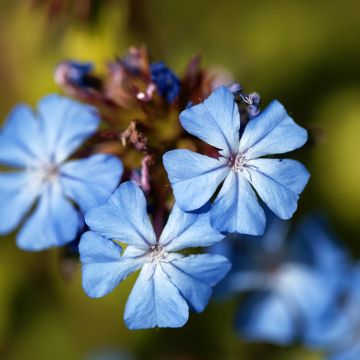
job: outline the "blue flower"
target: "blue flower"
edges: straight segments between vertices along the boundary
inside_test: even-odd
[[[348,271],[348,257],[346,253],[335,241],[332,236],[318,219],[314,218],[308,219],[302,223],[292,236],[288,236],[288,223],[276,218],[270,221],[265,235],[259,239],[250,236],[242,237],[242,241],[224,241],[212,249],[212,253],[233,254],[230,259],[233,263],[232,271],[220,285],[219,291],[224,295],[239,293],[247,293],[245,300],[240,306],[236,318],[236,327],[240,335],[249,340],[258,341],[265,341],[281,344],[289,344],[297,340],[305,339],[313,327],[313,323],[328,307],[340,290],[342,282]]]
[[[40,250],[55,246],[60,246],[74,240],[81,223],[81,216],[72,203],[76,203],[83,213],[104,201],[110,196],[118,184],[123,168],[120,160],[110,155],[98,154],[80,160],[66,161],[71,154],[88,138],[97,130],[100,120],[96,109],[65,97],[51,95],[42,99],[38,105],[38,112],[34,113],[28,105],[19,105],[10,114],[0,134],[0,163],[13,167],[15,171],[0,173],[0,219],[0,233],[5,234],[14,230],[28,213],[38,200],[36,207],[17,235],[17,245],[24,250]]]
[[[172,71],[162,62],[152,63],[150,67],[151,69],[151,77],[152,81],[156,84],[159,94],[167,99],[168,103],[172,103],[179,93],[180,89],[180,81]]]
[[[187,150],[173,150],[164,154],[163,161],[173,188],[178,206],[185,211],[192,211],[201,207],[212,197],[221,183],[223,184],[213,204],[210,215],[212,225],[218,230],[225,233],[241,233],[253,235],[263,234],[266,220],[264,212],[258,201],[253,188],[269,208],[278,216],[283,219],[291,218],[297,207],[299,195],[303,190],[309,178],[309,174],[303,165],[296,161],[287,159],[279,159],[259,158],[265,155],[284,153],[300,147],[307,141],[307,131],[295,124],[278,101],[274,101],[262,112],[248,123],[244,129],[240,129],[240,118],[238,108],[233,95],[226,87],[220,87],[204,102],[183,111],[180,115],[180,120],[185,130],[220,150],[218,159],[212,158]],[[242,136],[238,135],[243,130]]]
[[[93,231],[83,234],[79,247],[83,278],[83,288],[90,297],[101,297],[109,293],[132,272],[142,269],[126,305],[124,317],[126,325],[131,329],[159,327],[181,327],[188,321],[189,306],[197,312],[203,311],[208,302],[213,286],[223,278],[231,266],[227,259],[218,255],[203,254],[186,256],[175,252],[190,247],[207,246],[222,240],[223,236],[210,226],[208,213],[205,208],[195,213],[184,213],[175,204],[160,238],[157,239],[146,212],[146,202],[144,194],[133,182],[124,182],[115,192],[107,203],[91,210],[86,214],[85,221]],[[114,238],[128,245],[124,251],[114,240]]]
[[[307,345],[323,350],[328,356],[328,360],[356,360],[360,359],[360,310],[359,306],[360,302],[360,264],[358,263],[349,271],[349,275],[343,278],[343,291],[339,295],[317,319],[313,324],[311,333],[307,336],[306,341]]]

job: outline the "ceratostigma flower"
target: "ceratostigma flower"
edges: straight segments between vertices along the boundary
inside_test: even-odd
[[[282,219],[290,219],[297,207],[297,201],[309,178],[309,173],[301,163],[287,159],[260,159],[261,156],[287,152],[302,146],[307,141],[307,132],[295,123],[278,101],[273,101],[263,112],[249,120],[240,138],[240,118],[238,106],[231,91],[224,87],[219,87],[210,97],[200,104],[184,110],[180,115],[180,121],[186,130],[219,150],[219,159],[212,158],[187,150],[180,149],[166,152],[163,159],[174,193],[178,206],[185,211],[192,211],[201,207],[213,196],[219,185],[223,182],[220,191],[214,201],[210,214],[212,225],[218,230],[225,233],[240,233],[259,235],[263,233],[266,219],[262,207],[260,206],[253,188],[257,191],[258,195],[272,211]]]
[[[204,209],[195,213],[184,213],[175,204],[161,236],[157,239],[146,212],[146,201],[143,193],[134,182],[124,182],[105,204],[88,211],[85,220],[93,231],[83,234],[79,247],[83,274],[83,288],[90,297],[101,297],[110,292],[131,273],[141,268],[141,272],[127,301],[124,317],[127,326],[132,329],[159,327],[181,327],[188,321],[189,305],[197,312],[203,311],[208,302],[213,286],[221,280],[230,269],[230,264],[224,256],[204,254],[185,256],[176,252],[185,248],[212,245],[224,237],[210,226],[208,210]],[[112,240],[118,240],[128,245],[122,254],[122,247]]]
[[[51,95],[42,99],[38,105],[38,112],[34,113],[28,105],[19,105],[13,110],[0,134],[0,163],[16,168],[16,171],[0,173],[0,234],[8,233],[16,228],[39,198],[38,204],[17,235],[17,245],[24,250],[40,250],[70,242],[75,238],[80,224],[80,215],[72,203],[76,203],[83,212],[104,201],[109,197],[118,184],[123,170],[121,161],[111,155],[97,154],[84,159],[66,161],[71,154],[88,138],[97,130],[100,120],[96,109],[65,97]]]

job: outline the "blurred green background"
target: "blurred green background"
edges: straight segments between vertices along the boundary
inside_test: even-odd
[[[205,65],[214,64],[225,67],[246,90],[259,92],[266,103],[275,97],[283,102],[296,121],[312,130],[314,143],[296,154],[312,172],[312,178],[300,201],[297,216],[319,209],[328,215],[334,230],[350,249],[355,259],[360,253],[360,95],[360,2],[353,0],[334,1],[324,0],[265,1],[257,0],[188,1],[142,0],[116,1],[0,0],[0,111],[2,120],[17,102],[27,102],[34,104],[42,95],[59,90],[53,81],[53,69],[63,58],[95,61],[98,71],[104,71],[105,62],[117,55],[124,55],[129,45],[145,43],[156,60],[165,60],[180,75],[191,55],[201,51]],[[92,354],[109,349],[128,352],[136,359],[234,359],[257,360],[265,357],[270,360],[319,360],[322,356],[298,347],[280,348],[264,344],[247,344],[234,334],[232,324],[236,302],[221,304],[212,303],[204,314],[192,314],[186,328],[175,330],[128,331],[123,325],[122,312],[133,280],[129,279],[113,293],[99,300],[91,300],[82,292],[79,266],[71,280],[65,282],[59,272],[59,252],[55,250],[36,254],[22,252],[15,247],[14,240],[11,236],[0,241],[0,358],[8,360],[29,359],[87,359]]]

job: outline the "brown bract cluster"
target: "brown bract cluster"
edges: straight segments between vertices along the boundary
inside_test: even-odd
[[[108,63],[106,74],[97,74],[91,64],[84,64],[67,61],[60,63],[55,72],[55,80],[66,94],[79,100],[95,106],[99,111],[103,121],[99,131],[79,153],[79,157],[94,152],[110,153],[119,156],[124,164],[126,170],[123,180],[130,179],[136,180],[153,201],[158,213],[155,217],[156,221],[162,222],[162,214],[166,214],[167,203],[171,190],[162,163],[162,156],[166,151],[177,148],[186,148],[216,157],[218,152],[208,145],[186,133],[181,126],[179,119],[180,112],[189,106],[197,104],[207,98],[215,88],[221,85],[229,85],[233,81],[228,72],[221,68],[203,68],[201,64],[201,58],[198,54],[191,58],[180,77],[180,91],[174,100],[170,103],[160,94],[151,73],[151,58],[147,50],[144,46],[130,48],[125,56]]]

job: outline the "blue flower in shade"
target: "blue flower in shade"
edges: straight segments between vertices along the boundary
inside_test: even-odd
[[[306,340],[307,345],[321,349],[325,351],[329,360],[360,360],[360,266],[359,262],[349,271],[349,275],[343,278],[343,291],[334,301],[317,319],[314,323],[310,333]]]
[[[86,214],[85,221],[93,231],[83,234],[79,247],[83,278],[83,288],[90,297],[101,297],[109,293],[132,272],[142,269],[126,304],[124,318],[127,326],[131,329],[159,327],[181,327],[188,321],[189,306],[197,312],[203,311],[207,304],[212,291],[212,287],[222,279],[229,270],[231,266],[227,259],[219,255],[202,254],[186,256],[175,252],[190,247],[207,246],[222,240],[223,236],[214,230],[210,225],[207,209],[200,210],[196,213],[184,213],[175,204],[161,236],[157,239],[146,212],[146,200],[141,190],[132,182],[125,182],[119,187],[106,204],[96,207]],[[113,239],[118,240],[128,245],[124,251]]]
[[[254,341],[265,341],[281,344],[289,344],[297,340],[305,339],[313,324],[314,320],[324,312],[340,290],[342,281],[348,270],[348,257],[344,250],[339,246],[320,221],[316,218],[308,219],[296,230],[293,236],[287,237],[289,223],[275,218],[269,222],[266,233],[259,239],[250,236],[242,237],[242,241],[226,240],[212,248],[212,253],[228,255],[233,264],[232,270],[224,281],[219,285],[218,292],[224,296],[236,293],[246,293],[247,297],[238,310],[235,322],[238,333],[246,339]]]
[[[180,81],[172,71],[162,62],[152,63],[150,67],[151,67],[151,77],[152,81],[156,84],[159,94],[167,99],[168,103],[172,103],[179,93],[180,89]]]
[[[225,233],[241,233],[253,235],[263,234],[266,220],[264,212],[257,199],[253,187],[259,196],[276,215],[283,219],[289,219],[296,210],[299,195],[303,190],[309,178],[309,174],[303,165],[296,161],[287,159],[279,159],[259,158],[265,155],[284,153],[300,147],[307,141],[307,131],[295,124],[278,101],[273,101],[265,110],[248,122],[244,129],[240,129],[240,119],[238,107],[230,90],[225,87],[220,87],[204,102],[183,111],[180,115],[180,120],[185,130],[220,150],[218,159],[205,156],[185,149],[173,150],[165,153],[163,159],[174,193],[178,206],[185,211],[192,211],[201,207],[213,196],[219,185],[223,182],[220,191],[215,199],[210,213],[211,223],[218,230]]]
[[[72,61],[69,61],[68,64],[69,68],[68,75],[70,81],[78,85],[79,86],[85,86],[86,84],[85,78],[93,69],[94,68],[93,64],[89,62],[85,63],[81,63]]]
[[[65,83],[70,83],[79,87],[85,87],[89,85],[89,82],[94,81],[94,80],[90,75],[94,68],[93,63],[89,62],[62,61],[57,67],[54,74],[56,82],[61,85]]]
[[[72,203],[77,204],[81,211],[85,212],[95,205],[104,202],[112,193],[118,184],[123,170],[120,160],[110,155],[98,154],[80,160],[66,161],[70,155],[88,138],[97,130],[100,120],[96,109],[65,97],[51,95],[42,99],[38,105],[38,110],[35,114],[28,105],[19,105],[10,114],[0,134],[0,163],[13,167],[14,171],[0,173],[0,233],[5,234],[14,230],[37,202],[35,209],[26,221],[17,236],[17,245],[24,250],[40,250],[55,246],[60,246],[74,240],[81,223],[81,216]]]

